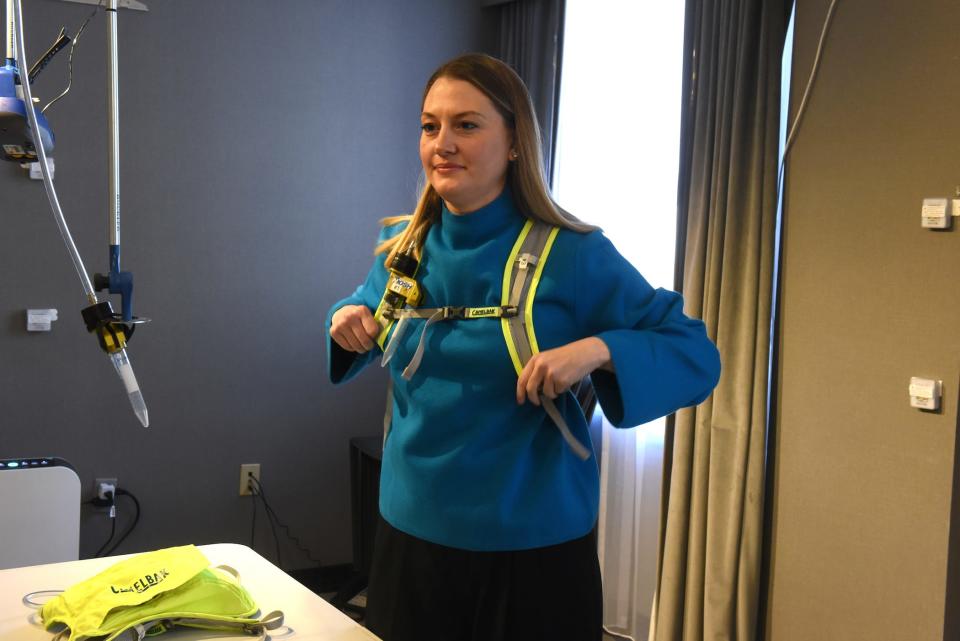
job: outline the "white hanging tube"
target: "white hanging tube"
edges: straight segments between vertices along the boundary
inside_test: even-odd
[[[28,76],[22,13],[22,0],[8,0],[8,5],[13,4],[13,14],[15,18],[15,49],[25,108],[39,162],[48,199],[62,237],[73,262],[89,302],[95,305],[98,301],[96,294],[66,222],[50,174],[46,152],[42,140],[35,110]]]
[[[109,354],[112,363],[125,388],[128,395],[128,399],[134,412],[138,419],[145,428],[149,426],[148,410],[146,406],[130,361],[125,349]]]

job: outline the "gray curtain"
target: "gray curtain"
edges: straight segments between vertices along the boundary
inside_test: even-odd
[[[666,431],[664,495],[661,523],[660,563],[650,638],[659,641],[727,640],[750,641],[756,638],[761,566],[771,306],[774,270],[781,54],[786,30],[788,0],[687,0],[680,174],[678,200],[677,287],[683,291],[689,315],[702,318],[721,352],[723,372],[715,394],[700,406],[680,411]]]
[[[500,5],[496,8],[500,13],[500,41],[498,57],[512,66],[526,84],[531,94],[540,125],[543,140],[544,162],[548,183],[552,184],[552,173],[555,144],[561,68],[562,38],[564,19],[565,0],[515,0]]]

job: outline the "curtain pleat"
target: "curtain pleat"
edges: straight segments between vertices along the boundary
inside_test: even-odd
[[[530,91],[541,129],[544,163],[548,184],[551,180],[555,145],[561,66],[564,11],[565,0],[516,0],[497,7],[500,12],[500,42],[499,57],[513,68],[524,81]]]
[[[671,456],[665,481],[661,528],[660,570],[649,639],[660,641],[716,639],[750,641],[756,637],[762,538],[762,517],[767,419],[767,390],[775,233],[781,53],[786,29],[787,0],[688,0],[685,43],[685,74],[679,190],[678,279],[690,315],[702,318],[721,352],[723,372],[714,394],[700,406],[679,411],[667,432],[665,449]]]

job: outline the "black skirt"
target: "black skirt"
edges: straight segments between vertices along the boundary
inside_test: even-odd
[[[441,546],[406,534],[392,527],[381,516],[378,526],[367,596],[366,626],[385,641],[599,641],[602,636],[602,586],[594,534],[553,546],[518,551],[476,552]]]

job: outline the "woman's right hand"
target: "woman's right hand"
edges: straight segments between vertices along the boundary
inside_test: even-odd
[[[370,309],[363,305],[347,305],[337,310],[333,315],[331,320],[330,335],[339,346],[348,351],[363,353],[370,351],[375,345],[375,341],[381,330]]]

